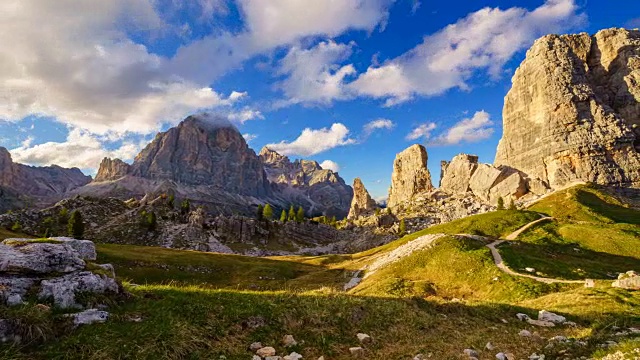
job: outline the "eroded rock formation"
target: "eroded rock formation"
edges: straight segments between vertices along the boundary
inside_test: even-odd
[[[549,35],[537,40],[516,72],[512,80],[513,85],[506,97],[503,113],[503,137],[499,144],[494,165],[506,165],[517,169],[554,187],[558,187],[576,181],[582,181],[605,184],[639,183],[640,176],[640,30],[608,29],[591,36],[585,33],[574,35]],[[534,183],[530,188],[538,187]]]
[[[354,179],[353,188],[354,194],[348,216],[349,219],[359,218],[357,217],[364,216],[373,215],[378,207],[377,203],[373,200],[359,177]]]
[[[119,179],[129,174],[131,166],[119,159],[104,158],[100,165],[94,181],[99,182],[115,180]]]
[[[403,203],[410,201],[415,195],[433,189],[430,173],[427,167],[428,155],[423,145],[415,144],[396,155],[393,167],[392,180],[391,186],[389,192],[388,206],[392,209]]]

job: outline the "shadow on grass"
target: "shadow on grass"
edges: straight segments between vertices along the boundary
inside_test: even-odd
[[[615,222],[626,223],[640,225],[640,211],[615,204],[606,201],[594,193],[589,191],[579,190],[576,195],[577,200],[582,204],[590,208],[594,212]]]
[[[586,278],[597,279],[611,279],[617,277],[618,273],[640,268],[640,259],[632,257],[588,250],[575,243],[562,243],[547,241],[542,244],[527,242],[514,241],[504,243],[499,246],[499,250],[507,266],[518,272],[526,273],[525,268],[534,268],[539,276],[571,280],[581,280]]]
[[[274,346],[280,355],[295,351],[300,353],[307,359],[315,359],[322,356],[332,359],[350,359],[349,347],[360,345],[355,335],[360,332],[370,334],[375,341],[365,346],[367,359],[410,359],[418,353],[432,353],[436,359],[457,359],[464,348],[474,348],[482,351],[489,340],[496,347],[491,356],[498,351],[513,352],[519,359],[543,348],[547,341],[537,343],[531,339],[519,336],[518,332],[524,328],[538,331],[543,336],[579,334],[580,329],[562,328],[536,328],[515,320],[515,314],[521,312],[534,316],[539,310],[502,304],[475,304],[434,301],[417,298],[407,299],[353,296],[345,294],[294,293],[288,292],[243,292],[227,290],[209,290],[195,287],[181,288],[165,286],[151,286],[133,288],[134,299],[112,309],[111,319],[104,324],[81,327],[71,335],[37,347],[25,349],[14,348],[3,351],[17,359],[223,359],[249,359],[252,353],[246,349],[249,344],[259,341],[266,346]],[[300,344],[289,348],[282,347],[282,336],[292,333]],[[583,326],[594,320],[590,316],[569,316]],[[574,356],[587,354],[588,348],[579,348]],[[599,313],[596,316],[616,318],[617,314]],[[132,322],[130,318],[142,318],[141,322]],[[501,319],[509,319],[507,324]]]

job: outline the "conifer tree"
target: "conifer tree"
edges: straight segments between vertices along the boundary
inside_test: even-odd
[[[263,218],[270,221],[273,217],[273,210],[269,203],[264,206],[263,213]]]
[[[74,210],[71,214],[68,224],[68,235],[76,239],[82,239],[84,232],[84,224],[81,213],[77,210]]]
[[[509,204],[508,209],[511,210],[517,210],[517,207],[516,207],[514,202],[512,198],[511,198],[509,202]]]
[[[287,221],[287,212],[283,209],[281,213],[280,219],[281,223],[282,221],[283,223]]]
[[[295,221],[296,217],[296,213],[295,212],[294,207],[292,204],[291,206],[288,213],[288,221]]]
[[[497,210],[503,210],[505,209],[504,205],[504,201],[502,197],[499,197],[497,200]]]
[[[257,219],[260,221],[262,221],[264,217],[264,208],[262,204],[259,204],[257,210]]]
[[[305,217],[304,210],[300,205],[296,214],[296,220],[298,223],[302,223],[303,222]]]
[[[406,226],[405,221],[406,220],[402,219],[399,226],[399,234],[400,236],[404,236],[406,233]]]

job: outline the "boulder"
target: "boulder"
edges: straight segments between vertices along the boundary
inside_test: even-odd
[[[59,273],[68,273],[80,270],[85,267],[85,263],[82,259],[77,251],[67,244],[60,244],[36,242],[32,243],[19,243],[12,245],[0,244],[0,273],[19,274],[36,274]]]
[[[47,239],[53,242],[58,242],[63,243],[68,245],[72,248],[77,251],[81,259],[95,261],[97,256],[94,243],[88,240],[80,240],[68,237],[54,237]],[[43,241],[40,239],[16,238],[10,238],[5,240],[1,243],[9,245],[13,243],[37,243]]]
[[[108,312],[95,309],[89,309],[78,313],[71,314],[67,315],[72,318],[75,326],[83,325],[87,325],[95,323],[102,323],[108,320],[109,314]]]
[[[485,200],[489,200],[489,192],[494,185],[499,179],[504,178],[503,171],[488,164],[479,164],[471,177],[469,181],[469,187],[473,193],[475,195],[481,199]]]
[[[109,292],[117,293],[119,289],[115,280],[107,276],[92,273],[88,271],[83,271],[75,273],[69,274],[64,276],[52,279],[42,280],[38,298],[43,299],[52,298],[55,305],[61,308],[76,308],[80,306],[76,302],[76,295],[83,293],[96,293],[101,294]]]
[[[276,351],[275,348],[271,347],[265,347],[258,349],[256,352],[257,355],[264,358],[271,356],[275,356],[276,355]]]
[[[456,194],[463,194],[470,190],[470,181],[473,174],[478,166],[478,157],[474,155],[460,154],[454,157],[450,163],[444,168],[443,175],[440,186],[441,190]]]
[[[538,314],[538,320],[541,321],[545,321],[550,322],[556,324],[561,324],[565,322],[566,322],[566,318],[562,316],[545,310],[541,310]]]
[[[526,184],[521,174],[517,172],[513,172],[513,173],[495,184],[489,191],[489,202],[493,204],[497,204],[499,197],[506,201],[510,199],[515,200],[521,197],[527,193]]]
[[[633,271],[628,272],[620,275],[618,279],[612,283],[613,288],[614,287],[632,290],[640,290],[640,276]]]
[[[28,291],[38,279],[29,277],[24,277],[16,275],[0,275],[0,301],[5,304],[11,306],[20,305],[24,303],[24,298]]]

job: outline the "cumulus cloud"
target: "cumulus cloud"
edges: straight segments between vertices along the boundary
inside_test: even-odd
[[[494,124],[490,119],[490,115],[484,111],[477,111],[472,118],[463,119],[443,133],[439,135],[430,141],[429,144],[434,145],[452,145],[459,144],[463,142],[477,142],[488,138],[492,135],[494,130],[490,126]]]
[[[319,164],[324,169],[328,170],[332,170],[334,172],[339,172],[340,168],[340,166],[335,162],[331,160],[325,160]]]
[[[64,167],[77,167],[81,169],[95,170],[99,165],[101,161],[104,157],[118,158],[125,160],[132,160],[144,145],[142,142],[125,141],[117,148],[113,150],[107,150],[103,147],[105,141],[97,136],[78,128],[71,129],[65,142],[49,142],[31,146],[31,142],[25,142],[20,147],[10,150],[13,158],[16,162],[39,166],[58,165]]]
[[[407,140],[416,140],[422,138],[428,140],[431,136],[431,132],[437,128],[436,123],[426,123],[418,126],[411,131],[405,138]]]
[[[350,90],[363,96],[385,99],[385,106],[391,106],[409,100],[415,96],[432,96],[439,95],[452,88],[469,89],[468,80],[481,71],[486,71],[492,78],[499,78],[503,71],[504,65],[518,52],[529,46],[537,37],[550,33],[557,33],[583,24],[586,18],[580,14],[574,0],[547,0],[544,4],[533,10],[515,7],[504,10],[497,8],[485,8],[473,13],[435,33],[425,37],[422,43],[406,53],[380,66],[372,66],[349,85]]]
[[[629,28],[640,28],[640,17],[636,18],[635,18],[628,21],[626,25]]]
[[[323,128],[315,130],[310,128],[305,128],[297,139],[291,142],[283,141],[279,143],[265,145],[269,148],[281,154],[289,156],[290,155],[309,156],[317,154],[337,147],[349,145],[357,143],[354,139],[349,138],[349,129],[344,125],[340,123],[335,123],[329,128]]]
[[[148,133],[157,130],[161,122],[176,122],[194,111],[232,105],[239,98],[219,94],[208,86],[182,78],[168,70],[168,59],[152,53],[143,45],[134,42],[128,37],[128,33],[153,32],[162,33],[167,26],[156,11],[151,0],[118,0],[110,1],[88,0],[70,0],[62,2],[45,2],[34,0],[6,0],[0,6],[0,42],[4,45],[0,49],[0,118],[15,122],[29,115],[49,116],[67,124],[101,134],[110,131]]]
[[[357,72],[352,64],[341,66],[336,64],[346,59],[351,55],[354,44],[339,44],[333,41],[324,41],[309,49],[304,49],[297,46],[292,47],[284,58],[280,62],[277,74],[287,77],[276,85],[276,88],[281,89],[287,99],[282,105],[286,105],[298,103],[317,104],[330,104],[333,100],[345,98],[344,87],[345,79]]]
[[[390,119],[378,118],[380,119],[373,120],[369,122],[363,126],[363,136],[366,140],[374,131],[381,129],[385,129],[390,130],[394,128],[395,124]]]

